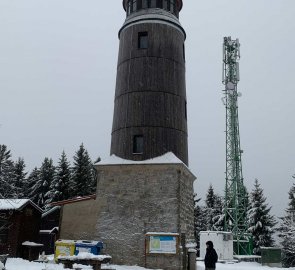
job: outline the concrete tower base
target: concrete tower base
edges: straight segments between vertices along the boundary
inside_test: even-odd
[[[110,162],[96,164],[98,179],[96,199],[85,202],[63,205],[63,220],[62,224],[66,225],[66,219],[73,221],[72,213],[78,211],[81,215],[75,226],[61,226],[61,238],[79,239],[83,238],[103,241],[106,245],[106,252],[112,256],[112,264],[137,265],[154,269],[176,270],[187,269],[186,244],[194,242],[193,223],[193,182],[196,178],[185,165],[171,153],[163,156],[173,157],[172,161],[163,162],[163,157],[152,159],[154,160],[136,162],[117,159]],[[150,250],[150,236],[175,239],[175,252],[171,251],[167,254]],[[89,228],[86,234],[87,223]]]

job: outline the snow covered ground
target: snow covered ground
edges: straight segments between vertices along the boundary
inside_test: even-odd
[[[22,259],[18,258],[8,258],[6,265],[6,269],[9,270],[60,270],[64,269],[62,265],[53,264],[51,263],[45,264],[26,261]],[[287,269],[287,268],[270,268],[265,266],[261,266],[260,264],[252,262],[242,262],[240,263],[228,264],[218,263],[216,269],[217,270],[268,270]],[[124,266],[112,265],[117,270],[146,270],[148,269],[136,266]],[[204,263],[197,261],[197,270],[205,270]],[[295,270],[295,266],[294,268],[288,268],[290,270]],[[89,270],[89,268],[84,268],[87,269]]]

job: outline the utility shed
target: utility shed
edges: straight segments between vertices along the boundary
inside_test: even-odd
[[[214,245],[214,247],[218,255],[218,260],[233,260],[233,236],[231,232],[217,231],[201,231],[200,234],[200,256],[201,258],[205,258],[206,250],[206,242],[208,241],[212,241]]]
[[[39,232],[42,212],[44,211],[40,208],[29,199],[0,199],[0,254],[8,254],[13,257],[21,257],[24,253],[25,246],[21,244],[26,241],[34,242],[38,242],[39,238]]]
[[[59,232],[60,212],[61,206],[54,206],[49,210],[43,213],[42,216],[41,220],[40,237],[40,241],[44,246],[44,250],[46,254],[53,254],[54,252],[54,244],[57,239],[59,239]]]

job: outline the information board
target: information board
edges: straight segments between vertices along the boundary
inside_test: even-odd
[[[149,237],[149,253],[153,253],[170,254],[176,254],[177,252],[176,246],[177,244],[177,238],[176,236],[164,235],[154,235]]]

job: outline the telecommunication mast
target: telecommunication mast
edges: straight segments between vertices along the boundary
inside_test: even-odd
[[[239,81],[239,72],[240,44],[238,39],[232,41],[231,37],[225,37],[223,45],[223,79],[222,81],[225,86],[223,102],[226,108],[226,175],[225,198],[225,213],[224,231],[232,231],[234,239],[234,253],[238,255],[242,255],[250,254],[249,239],[249,235],[247,232],[246,209],[246,191],[243,183],[242,164],[241,157],[242,151],[240,147],[239,121],[238,114],[238,97],[242,96],[237,91],[237,85]]]

